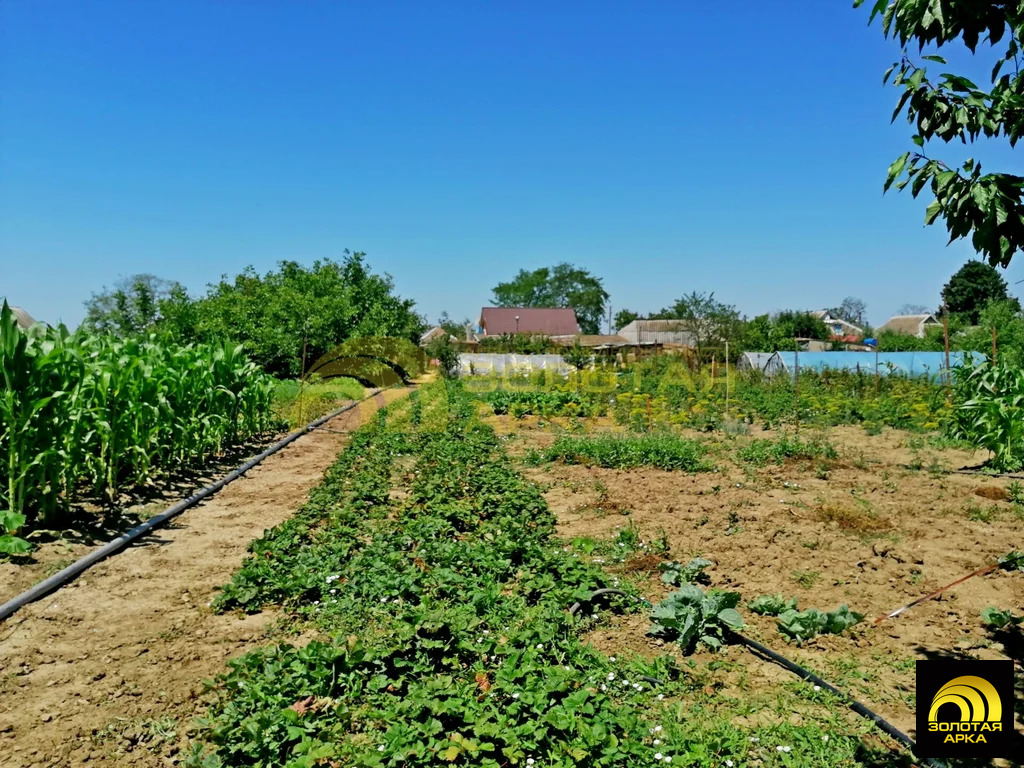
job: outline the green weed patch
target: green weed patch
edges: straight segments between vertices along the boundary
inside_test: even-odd
[[[830,442],[814,440],[806,441],[794,436],[783,436],[775,439],[756,439],[737,449],[737,456],[742,460],[758,466],[765,466],[769,464],[782,465],[787,460],[814,460],[818,459],[831,460],[838,458],[838,452]]]
[[[647,466],[668,470],[680,470],[690,472],[712,471],[714,467],[705,457],[705,447],[697,441],[668,434],[650,434],[635,436],[604,435],[585,437],[562,435],[543,455],[549,461],[561,461],[572,464],[590,464],[608,468],[632,468]]]

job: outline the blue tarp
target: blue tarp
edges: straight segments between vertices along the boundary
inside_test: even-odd
[[[938,376],[945,370],[945,352],[883,352],[877,354],[878,371],[881,376],[893,373],[912,376]],[[876,352],[837,351],[833,352],[799,352],[799,367],[801,371],[848,370],[875,374]],[[764,370],[770,373],[787,372],[790,376],[794,375],[797,358],[796,352],[776,352]],[[949,352],[950,368],[963,365],[965,352]]]

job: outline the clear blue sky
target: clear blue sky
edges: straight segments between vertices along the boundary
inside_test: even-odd
[[[611,2],[352,2],[345,0],[9,0],[0,3],[0,293],[44,321],[78,323],[89,293],[135,272],[149,272],[183,282],[192,292],[251,263],[262,272],[283,258],[305,261],[361,249],[432,322],[442,310],[475,319],[492,286],[517,271],[569,260],[603,277],[615,308],[654,311],[690,290],[711,290],[746,313],[837,305],[846,294],[863,297],[876,324],[907,302],[934,305],[944,280],[973,253],[966,242],[947,247],[942,227],[922,227],[925,202],[880,191],[886,166],[910,145],[907,125],[887,123],[897,92],[881,87],[881,74],[898,53],[848,0],[802,0],[786,3]],[[1007,280],[1024,279],[1024,263],[1010,268]]]

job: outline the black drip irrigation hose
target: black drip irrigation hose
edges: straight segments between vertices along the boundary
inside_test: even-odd
[[[241,476],[271,455],[281,450],[299,438],[337,416],[375,397],[379,392],[335,410],[287,436],[215,482],[203,488],[192,495],[81,558],[67,567],[13,598],[0,606],[0,621],[4,621],[24,606],[41,598],[75,578],[93,565],[125,548],[131,543],[210,496]]]
[[[914,753],[917,744],[907,735],[876,713],[805,668],[775,652],[766,646],[733,630],[727,630],[727,635],[756,654],[782,666],[799,677],[825,689],[840,699],[854,712],[871,721],[882,731]],[[606,588],[593,591],[587,602],[600,595],[611,594],[627,597],[627,593],[623,590]],[[915,753],[915,759],[932,768],[948,768],[945,763],[929,758],[918,758]],[[643,675],[645,681],[658,685],[665,684],[661,679]],[[575,615],[582,603],[576,601],[569,610],[570,615]]]

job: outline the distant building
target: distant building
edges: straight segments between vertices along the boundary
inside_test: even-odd
[[[912,315],[897,315],[892,317],[883,325],[877,329],[878,333],[888,332],[914,336],[921,338],[925,336],[929,327],[941,325],[940,321],[932,314],[916,314]]]
[[[836,316],[828,310],[817,310],[808,312],[808,314],[822,320],[828,328],[833,340],[844,341],[855,341],[863,337],[863,329],[856,325]]]
[[[507,334],[540,334],[548,336],[574,336],[580,333],[579,327],[575,312],[572,308],[539,308],[483,307],[479,323],[481,337],[496,336]]]
[[[694,334],[687,328],[685,320],[656,320],[636,319],[617,331],[618,335],[624,338],[630,343],[635,345],[652,344],[672,344],[689,347],[694,346]]]
[[[442,337],[448,333],[442,326],[434,326],[420,336],[419,346],[424,347],[436,338]],[[454,336],[448,334],[451,341],[456,342],[459,340]]]
[[[25,329],[29,328],[37,322],[28,312],[21,308],[16,306],[9,306],[12,312],[18,327]]]

